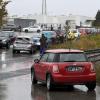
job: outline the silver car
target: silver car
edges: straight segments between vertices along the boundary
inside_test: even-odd
[[[27,36],[18,36],[15,41],[13,45],[13,54],[18,53],[20,53],[20,51],[29,51],[30,54],[32,54],[36,51],[36,47],[33,42],[32,40],[33,39]]]

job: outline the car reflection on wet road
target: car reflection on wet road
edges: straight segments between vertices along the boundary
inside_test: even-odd
[[[79,86],[74,87],[74,89],[73,90],[69,90],[64,88],[58,88],[53,91],[49,92],[48,90],[47,92],[46,86],[43,84],[39,84],[32,86],[31,83],[30,74],[28,75],[22,76],[9,79],[1,81],[0,84],[0,100],[100,100],[100,87],[97,86],[96,89],[96,91],[89,92],[86,88],[83,88],[86,86],[81,86],[77,87]]]

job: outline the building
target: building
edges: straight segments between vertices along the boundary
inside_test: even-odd
[[[71,14],[67,16],[65,15],[54,16],[44,15],[36,15],[38,14],[32,15],[31,14],[26,16],[25,15],[20,17],[9,17],[8,19],[8,23],[12,23],[16,25],[17,26],[26,27],[36,24],[43,26],[41,25],[48,27],[50,27],[52,25],[56,30],[60,25],[62,29],[63,29],[66,23],[67,20],[69,27],[70,25],[70,28],[85,27],[92,27],[92,22],[96,19],[94,18],[93,18],[85,16],[73,15]]]

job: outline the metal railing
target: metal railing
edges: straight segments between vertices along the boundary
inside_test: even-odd
[[[95,50],[91,49],[93,50],[86,50],[85,53],[86,53],[89,60],[93,62],[95,62],[100,61],[100,49],[93,49]]]

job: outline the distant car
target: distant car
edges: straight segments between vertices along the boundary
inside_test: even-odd
[[[39,37],[35,37],[34,39],[33,37],[33,42],[37,49],[40,49],[40,38]]]
[[[13,54],[17,53],[15,52],[20,53],[20,51],[29,51],[30,54],[33,54],[36,50],[36,48],[32,40],[33,39],[27,36],[18,36],[15,41],[13,45]]]
[[[13,43],[15,40],[17,35],[12,31],[2,31],[0,34],[0,46],[3,47],[7,47],[5,48],[9,49],[11,44],[13,44]]]
[[[40,26],[36,25],[28,27],[22,29],[22,31],[27,33],[28,32],[41,32],[42,30],[42,28]]]
[[[54,31],[44,31],[41,33],[45,35],[44,36],[47,38],[47,43],[51,43],[53,39],[56,39],[56,32]]]
[[[6,25],[2,27],[2,31],[15,31],[20,30],[18,29],[20,28],[15,25]]]
[[[69,39],[72,38],[70,39],[78,38],[80,35],[80,31],[79,33],[78,29],[70,29],[67,35],[67,38]]]
[[[48,90],[52,90],[56,85],[68,85],[69,87],[73,87],[73,85],[87,85],[85,86],[89,89],[87,90],[94,90],[96,86],[96,74],[95,69],[93,65],[90,61],[88,61],[86,54],[82,51],[81,50],[67,49],[52,49],[54,50],[49,50],[45,51],[45,53],[39,58],[41,59],[35,59],[34,62],[36,62],[32,65],[31,70],[31,76],[32,84],[36,84],[37,82],[38,81],[45,82]]]

